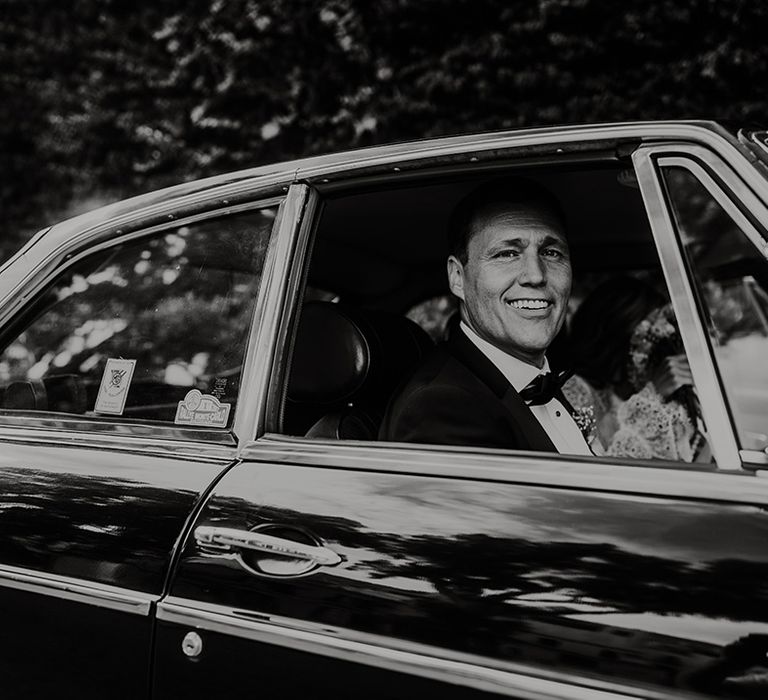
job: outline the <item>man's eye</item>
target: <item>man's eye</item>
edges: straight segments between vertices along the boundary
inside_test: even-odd
[[[556,259],[560,259],[565,257],[564,253],[558,249],[550,249],[552,248],[543,250],[543,254],[548,257],[551,257]]]
[[[497,252],[493,254],[493,258],[506,258],[515,257],[519,255],[518,251],[511,249],[505,249]]]

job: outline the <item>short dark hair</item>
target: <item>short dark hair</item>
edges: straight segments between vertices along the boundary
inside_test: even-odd
[[[504,205],[519,209],[533,209],[548,215],[565,230],[565,217],[559,202],[551,192],[537,182],[521,177],[510,177],[486,182],[473,190],[458,202],[451,214],[448,226],[448,239],[449,253],[459,259],[462,264],[466,264],[468,257],[467,249],[475,221],[483,212],[500,205]]]

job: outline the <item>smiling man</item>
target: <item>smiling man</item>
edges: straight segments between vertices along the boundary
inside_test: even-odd
[[[460,322],[446,341],[429,356],[391,403],[379,433],[382,440],[493,447],[581,454],[592,454],[568,410],[556,378],[550,373],[545,353],[564,322],[571,287],[572,273],[563,215],[553,195],[530,180],[510,179],[481,186],[458,204],[450,221],[450,254],[446,263],[450,289],[460,302]]]

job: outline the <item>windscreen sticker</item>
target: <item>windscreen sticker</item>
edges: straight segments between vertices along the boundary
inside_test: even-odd
[[[220,400],[223,398],[228,382],[228,378],[214,378],[214,387],[211,393],[215,397]]]
[[[136,360],[129,360],[113,358],[109,358],[106,363],[95,404],[94,410],[99,413],[122,415],[136,364]]]
[[[177,424],[214,427],[226,427],[231,406],[229,403],[222,403],[215,395],[203,394],[198,389],[192,389],[186,395],[184,400],[179,402],[174,422]]]

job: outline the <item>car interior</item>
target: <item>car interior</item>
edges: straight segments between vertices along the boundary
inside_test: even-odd
[[[604,281],[623,276],[641,279],[669,299],[651,229],[630,158],[601,154],[513,167],[504,163],[456,172],[414,172],[347,183],[316,184],[322,198],[300,287],[298,311],[290,321],[281,394],[271,412],[270,432],[311,438],[374,440],[391,396],[457,319],[458,306],[448,289],[446,274],[447,228],[454,205],[479,185],[512,175],[532,179],[553,193],[564,211],[573,267],[573,285],[566,324],[547,353],[553,370],[566,369],[569,363],[569,324],[577,308]],[[92,356],[139,356],[144,367],[156,367],[150,375],[137,376],[125,407],[125,418],[173,422],[176,406],[192,385],[208,393],[220,382],[229,384],[227,400],[235,406],[249,309],[258,280],[253,268],[266,247],[271,218],[258,215],[265,234],[248,238],[253,224],[246,216],[224,229],[216,219],[196,225],[194,236],[220,242],[215,247],[188,243],[181,257],[185,274],[166,281],[164,271],[175,263],[175,238],[190,235],[186,229],[157,239],[157,270],[139,274],[128,255],[124,275],[137,274],[136,280],[162,280],[157,294],[174,303],[165,305],[162,331],[169,345],[158,355],[158,309],[150,297],[138,310],[142,322],[113,329],[112,334],[47,361],[51,369],[39,376],[23,376],[17,367],[13,381],[0,381],[0,410],[90,414],[101,377],[99,366],[85,368]],[[128,301],[137,302],[133,287],[119,284],[107,295],[96,293],[96,284],[114,284],[99,274],[114,267],[110,253],[102,252],[88,257],[89,274],[94,274],[94,306],[84,312],[71,300],[47,289],[3,331],[1,366],[15,363],[14,344],[35,323],[36,347],[45,349],[50,338],[57,339],[57,318],[75,313],[111,324]],[[750,277],[749,301],[761,307],[756,315],[768,333],[768,291],[762,259],[750,248],[721,251],[717,237],[695,239],[695,253],[721,288],[735,278],[741,288]],[[181,382],[166,370],[188,350],[186,316],[208,331],[195,334],[200,353],[212,357],[207,369],[189,378],[194,358],[187,358]],[[206,290],[191,308],[189,290]],[[67,289],[78,270],[74,268],[59,285]],[[143,243],[136,243],[136,254],[144,260]],[[705,321],[717,325],[707,314],[702,302]]]
[[[283,409],[281,433],[343,439],[376,439],[376,430],[393,393],[433,343],[443,337],[458,308],[448,291],[445,262],[447,255],[446,232],[452,208],[463,196],[481,184],[512,173],[508,172],[470,172],[460,176],[435,178],[326,194],[314,238]],[[516,169],[514,175],[533,179],[554,193],[564,210],[574,272],[571,312],[599,282],[621,274],[641,277],[666,294],[659,261],[631,161],[605,161]],[[567,355],[567,333],[562,332],[548,353],[554,367]]]

